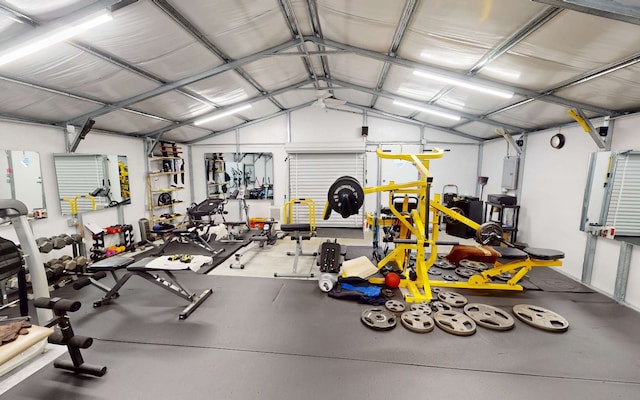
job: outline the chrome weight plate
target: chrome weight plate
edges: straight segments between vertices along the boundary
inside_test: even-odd
[[[448,333],[460,336],[468,336],[473,335],[476,331],[476,325],[474,321],[466,315],[456,311],[443,311],[445,310],[435,313],[434,318],[435,324],[441,329]]]
[[[510,280],[513,276],[513,274],[506,272],[504,272],[500,274],[493,277],[493,278],[506,282]]]
[[[433,311],[435,312],[444,311],[448,311],[452,310],[452,307],[448,304],[438,301],[432,301],[430,305]]]
[[[476,261],[469,260],[465,259],[463,259],[458,262],[458,266],[465,268],[472,269],[480,272],[488,269],[492,266],[487,263]]]
[[[469,278],[477,273],[477,271],[473,269],[463,267],[459,267],[454,270],[454,271],[457,275],[463,278]]]
[[[403,302],[396,300],[388,300],[385,302],[385,306],[389,311],[396,312],[401,312],[405,311],[406,307],[406,306]]]
[[[434,268],[429,268],[428,270],[428,274],[432,275],[437,276],[441,275],[442,273],[441,271]]]
[[[456,292],[448,291],[442,291],[438,293],[438,298],[441,302],[445,303],[454,307],[462,307],[468,303],[466,297]]]
[[[569,327],[569,323],[565,318],[550,310],[538,306],[526,304],[521,304],[513,306],[513,312],[515,316],[523,322],[534,327],[551,332],[566,332]]]
[[[458,281],[459,279],[458,277],[452,274],[443,274],[442,276],[444,280],[451,281]]]
[[[432,331],[435,326],[434,321],[429,315],[419,311],[407,311],[402,313],[400,319],[403,326],[409,330],[418,333],[427,333]]]
[[[493,330],[504,331],[512,329],[515,324],[515,322],[511,315],[499,308],[488,305],[475,303],[469,303],[464,308],[464,313],[476,322],[476,324],[482,327]]]
[[[450,262],[446,259],[439,259],[435,261],[433,265],[439,268],[444,269],[454,269],[456,268],[455,264],[454,264]]]
[[[392,329],[396,326],[397,322],[396,316],[391,312],[387,310],[380,308],[369,308],[364,311],[361,316],[361,320],[364,325],[372,329],[377,330],[383,331]]]
[[[432,314],[432,310],[430,305],[428,304],[423,303],[419,304],[412,304],[410,307],[410,311],[415,312],[421,312],[425,314],[430,315]]]

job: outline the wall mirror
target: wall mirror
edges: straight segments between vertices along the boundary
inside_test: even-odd
[[[127,204],[131,202],[127,157],[119,155],[85,154],[66,153],[62,154],[54,154],[54,160],[60,203],[61,215],[70,215]]]
[[[205,162],[207,185],[207,193],[209,198],[233,198],[244,192],[245,199],[268,200],[273,200],[273,153],[243,153],[205,153]]]
[[[590,158],[588,179],[585,191],[582,217],[580,229],[584,231],[596,231],[602,236],[640,245],[640,181],[640,152],[631,150],[592,153]]]
[[[4,171],[4,175],[0,181],[0,198],[19,200],[24,203],[29,211],[29,217],[40,218],[45,218],[47,216],[39,153],[33,151],[13,150],[0,150],[0,169]]]

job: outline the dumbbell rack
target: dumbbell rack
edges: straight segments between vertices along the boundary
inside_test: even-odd
[[[126,251],[131,251],[134,249],[135,245],[133,234],[133,226],[129,224],[123,225],[116,225],[108,227],[104,231],[91,235],[94,242],[90,252],[92,252],[90,257],[92,261],[98,261],[106,258],[105,237],[107,235],[119,234],[121,240],[119,246],[124,246]]]

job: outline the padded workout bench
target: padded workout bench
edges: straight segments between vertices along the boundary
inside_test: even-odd
[[[284,274],[280,273],[274,273],[274,277],[306,277],[304,278],[314,277],[313,273],[306,274],[297,272],[298,261],[300,256],[317,256],[317,252],[309,253],[304,253],[301,244],[303,240],[310,240],[313,232],[310,224],[300,223],[294,224],[282,224],[279,229],[284,232],[290,233],[291,240],[296,240],[296,247],[295,252],[287,252],[287,256],[294,256],[294,261],[292,273],[288,273]]]
[[[132,276],[139,276],[190,302],[188,306],[179,314],[179,319],[184,320],[212,294],[212,289],[207,289],[198,295],[191,292],[179,283],[172,271],[198,270],[205,264],[213,262],[210,256],[192,255],[190,261],[184,262],[179,259],[172,260],[172,256],[147,257],[137,261],[130,257],[113,257],[105,259],[88,266],[88,271],[96,274],[110,272],[115,280],[115,285],[110,288],[102,284],[93,278],[89,278],[89,283],[73,285],[77,289],[91,283],[107,293],[102,298],[93,303],[94,308],[109,304],[119,296],[119,291]],[[120,269],[126,271],[119,279],[115,273]],[[158,273],[163,273],[167,278],[161,277]]]
[[[500,255],[493,268],[488,269],[470,277],[467,282],[460,282],[438,281],[430,280],[430,286],[480,289],[479,288],[493,289],[512,290],[522,291],[523,287],[517,283],[534,267],[553,267],[562,265],[561,259],[564,258],[564,253],[558,250],[535,248],[528,248],[521,249],[510,247],[493,247]],[[512,276],[504,283],[494,283],[491,279],[502,274],[511,274]]]

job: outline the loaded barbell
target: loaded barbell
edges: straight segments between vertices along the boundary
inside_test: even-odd
[[[328,208],[325,213],[324,219],[328,219],[332,210],[337,212],[344,218],[357,214],[364,203],[364,191],[358,180],[350,176],[342,176],[335,181],[330,187],[328,193]]]

